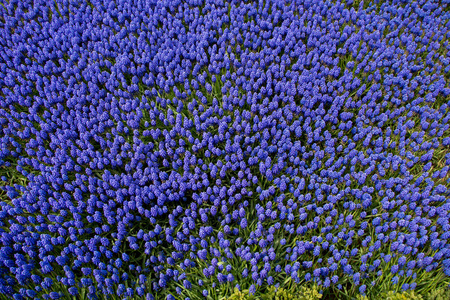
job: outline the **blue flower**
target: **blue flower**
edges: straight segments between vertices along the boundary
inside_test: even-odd
[[[359,287],[359,291],[361,294],[365,294],[366,289],[366,285],[362,284],[364,285],[362,285]]]
[[[249,289],[249,293],[252,295],[255,295],[256,291],[256,288],[254,284],[252,284]]]
[[[242,18],[246,10],[234,10],[207,26],[213,15],[223,15],[222,8],[206,4],[202,12],[192,6],[160,6],[132,7],[126,12],[112,4],[99,11],[84,5],[70,8],[76,22],[63,16],[69,12],[63,6],[61,14],[43,14],[39,30],[30,29],[20,12],[7,18],[6,25],[28,36],[23,40],[6,30],[2,75],[0,167],[15,168],[24,179],[25,187],[1,177],[9,205],[2,205],[0,221],[8,231],[2,234],[0,251],[9,277],[3,288],[11,294],[30,279],[44,288],[51,287],[54,281],[37,277],[35,272],[56,273],[56,279],[76,293],[75,282],[81,282],[93,294],[103,283],[110,294],[120,284],[120,295],[145,294],[144,288],[125,288],[126,284],[153,271],[158,277],[152,288],[170,288],[180,277],[177,270],[192,267],[197,258],[212,264],[203,269],[206,276],[213,276],[219,259],[241,258],[252,262],[252,273],[257,285],[270,278],[271,264],[276,258],[293,260],[287,269],[296,278],[300,265],[313,270],[304,279],[324,276],[322,285],[336,285],[339,277],[327,273],[341,267],[358,282],[362,276],[352,270],[381,274],[381,259],[399,261],[390,270],[401,276],[423,267],[430,271],[447,258],[443,249],[430,258],[417,253],[425,244],[438,251],[450,236],[445,233],[450,227],[441,204],[447,194],[446,186],[432,183],[448,174],[450,156],[433,150],[450,145],[450,139],[444,136],[448,126],[447,105],[425,105],[450,94],[442,75],[449,70],[447,58],[431,55],[443,47],[428,34],[412,40],[408,35],[422,36],[421,26],[405,27],[406,34],[397,39],[398,32],[385,33],[368,18],[335,4],[323,8],[347,24],[340,33],[322,22],[312,22],[314,6],[304,6],[299,16],[306,16],[304,30],[276,22],[281,12],[293,25],[299,18],[290,12],[294,6],[262,12],[250,7],[252,16],[268,20],[255,27]],[[287,246],[283,233],[302,235],[317,228],[321,236]],[[410,53],[422,54],[414,64],[405,64],[407,57],[398,51],[401,44]],[[424,21],[433,10],[409,10],[404,17],[419,16]],[[352,244],[361,237],[361,246],[348,251],[337,250],[337,243]],[[147,261],[140,263],[123,246],[135,252],[142,247]],[[438,22],[428,22],[429,31],[442,35],[445,28]],[[378,255],[386,242],[397,256]],[[310,252],[317,260],[298,262],[299,257]],[[374,198],[381,198],[382,212],[372,208]],[[356,37],[354,22],[368,29]],[[348,262],[361,251],[367,252],[359,262]],[[190,29],[197,22],[205,25],[201,33]],[[269,248],[280,234],[280,250]],[[280,273],[288,263],[281,261],[274,269]],[[248,199],[256,197],[261,201],[254,209]],[[410,174],[418,163],[425,165],[417,174]],[[374,16],[396,8],[385,5]],[[259,224],[247,231],[255,214]],[[149,232],[134,226],[151,223]],[[40,286],[35,288],[36,297],[44,297]],[[36,268],[29,265],[26,256],[36,260]],[[375,241],[368,235],[370,225],[376,234]],[[335,206],[341,200],[345,212],[339,212]],[[445,167],[433,165],[435,159],[441,159]],[[237,274],[220,275],[223,282]],[[414,234],[410,236],[401,235],[402,228]],[[230,28],[221,30],[221,23],[230,23]],[[76,270],[91,278],[78,278]],[[321,257],[323,251],[333,253],[330,257]],[[73,26],[83,28],[81,36]],[[33,19],[32,5],[27,14]],[[386,125],[394,119],[395,127]],[[391,175],[389,169],[403,176]],[[308,37],[304,45],[297,42]],[[46,43],[30,43],[37,39]],[[350,57],[342,66],[344,56]],[[258,269],[259,260],[265,267]],[[54,293],[45,297],[60,297]]]

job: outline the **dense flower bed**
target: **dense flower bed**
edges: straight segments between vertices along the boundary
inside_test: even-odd
[[[406,290],[416,288],[418,275],[441,270],[450,275],[449,173],[450,157],[450,87],[450,14],[448,1],[398,1],[369,4],[332,1],[269,2],[179,1],[39,1],[8,0],[0,4],[0,168],[3,190],[0,206],[0,293],[16,298],[57,299],[80,293],[152,298],[184,299],[193,293],[213,299],[221,286],[244,288],[254,293],[267,286],[283,284],[289,278],[295,283],[313,282],[323,289],[353,286],[365,295],[382,277]]]

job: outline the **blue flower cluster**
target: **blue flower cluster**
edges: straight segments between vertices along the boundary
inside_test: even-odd
[[[24,178],[24,185],[13,180],[11,173],[1,177],[4,191],[0,205],[0,292],[16,299],[64,299],[63,287],[73,296],[85,289],[90,296],[114,294],[124,298],[135,296],[153,299],[156,292],[167,291],[168,299],[182,298],[184,291],[196,288],[206,297],[209,287],[251,280],[250,292],[262,285],[274,285],[288,277],[297,282],[312,280],[325,288],[352,282],[362,293],[385,272],[393,274],[393,283],[400,282],[413,290],[417,272],[441,268],[450,276],[450,172],[450,44],[450,14],[448,1],[389,1],[366,6],[338,1],[230,1],[143,1],[11,0],[0,5],[0,167]],[[204,275],[201,279],[190,276],[192,268],[200,268]]]

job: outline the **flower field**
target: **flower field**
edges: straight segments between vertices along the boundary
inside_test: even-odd
[[[450,194],[450,0],[411,1],[225,1],[23,0],[2,0],[0,10],[0,299],[276,299],[320,299],[400,299],[450,299]]]

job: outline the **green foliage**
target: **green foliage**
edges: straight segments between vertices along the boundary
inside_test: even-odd
[[[320,299],[322,298],[322,294],[320,294],[318,289],[317,286],[313,286],[312,288],[308,288],[303,286],[301,287],[300,287],[299,291],[296,291],[297,297],[296,299],[301,300],[311,300]]]
[[[446,300],[450,299],[450,289],[448,288],[441,288],[439,289],[435,289],[430,292],[425,298],[425,300]]]
[[[238,288],[234,288],[234,292],[233,293],[228,299],[229,300],[242,300],[251,299],[248,297],[252,297],[253,296],[249,295],[249,290],[238,291],[240,290]]]
[[[397,292],[391,291],[382,293],[380,298],[384,300],[450,300],[450,290],[447,288],[439,288],[432,291],[425,295],[419,295],[416,291],[412,290],[401,292]],[[368,300],[369,298],[361,296],[358,300]]]
[[[424,298],[420,295],[414,292],[416,291],[412,290],[408,290],[410,291],[400,292],[402,293],[397,292],[397,293],[393,291],[389,291],[388,293],[384,293],[381,299],[388,300],[423,300]]]
[[[234,292],[227,300],[254,300],[258,299],[265,300],[317,300],[322,298],[322,294],[319,293],[318,288],[314,286],[310,288],[303,286],[293,293],[285,289],[281,288],[276,288],[272,286],[268,290],[266,294],[257,297],[253,295],[249,294],[249,290],[240,291],[235,287]]]

